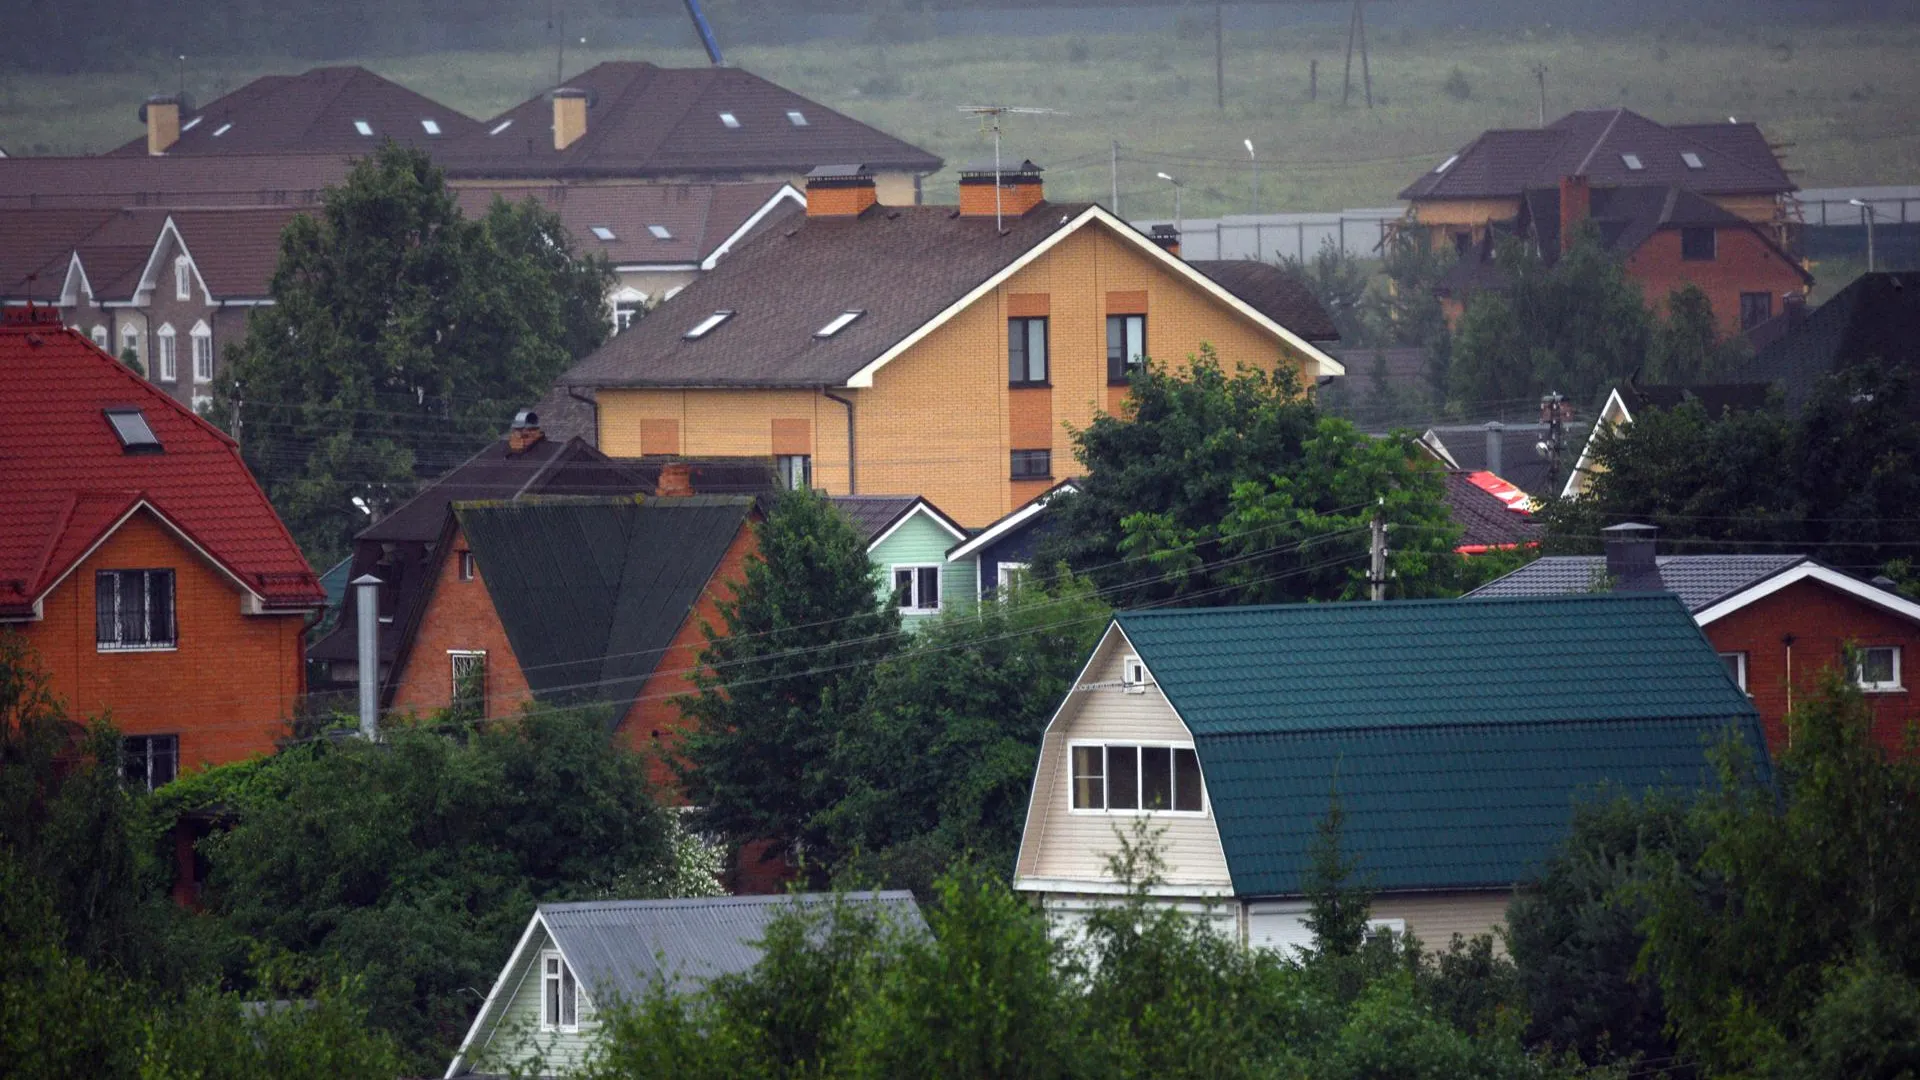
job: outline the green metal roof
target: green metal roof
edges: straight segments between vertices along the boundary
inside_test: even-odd
[[[1419,601],[1140,611],[1120,614],[1116,621],[1194,735],[1236,893],[1247,896],[1298,894],[1315,830],[1337,788],[1347,815],[1346,841],[1376,888],[1439,889],[1511,885],[1560,840],[1576,799],[1602,786],[1635,793],[1652,787],[1695,788],[1712,779],[1705,750],[1730,733],[1765,761],[1757,715],[1678,599],[1661,593],[1463,601]]]
[[[677,498],[548,499],[456,504],[456,514],[519,663],[537,699],[557,705],[609,701],[620,713],[649,677],[745,521],[754,501],[748,496],[693,496]]]

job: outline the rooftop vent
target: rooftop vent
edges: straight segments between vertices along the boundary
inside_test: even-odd
[[[361,136],[373,136],[373,129],[369,122],[362,120],[355,120],[352,125]]]
[[[605,242],[610,242],[616,239],[615,233],[609,228],[605,226],[596,225],[591,227],[590,230],[596,239]]]
[[[735,314],[732,309],[722,309],[714,312],[686,332],[682,337],[686,340],[697,340],[707,335]]]
[[[734,113],[727,111],[723,111],[718,114],[720,120],[724,126],[730,129],[738,129],[742,127],[741,123]]]
[[[647,226],[649,233],[655,238],[659,240],[672,240],[672,234],[668,228],[662,225],[652,224]]]
[[[144,416],[143,411],[137,408],[117,408],[104,410],[104,414],[121,444],[125,453],[159,453],[162,449],[161,445]]]
[[[815,332],[814,336],[821,339],[830,338],[863,315],[866,311],[862,310],[847,310],[836,316],[832,320]]]

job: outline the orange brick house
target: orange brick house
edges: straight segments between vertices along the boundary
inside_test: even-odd
[[[1306,387],[1345,370],[1316,344],[1338,337],[1318,302],[1276,269],[1255,264],[1184,262],[1173,244],[1157,242],[1096,205],[1048,203],[1036,165],[1025,163],[962,169],[959,207],[883,205],[866,166],[823,166],[809,175],[807,217],[752,238],[678,295],[673,305],[614,339],[562,376],[560,385],[596,395],[599,449],[610,455],[774,456],[787,484],[815,486],[834,496],[909,491],[937,503],[965,527],[983,527],[1051,487],[1072,470],[1072,429],[1122,407],[1130,370],[1144,354],[1177,364],[1209,343],[1226,364],[1293,369]]]
[[[98,348],[83,333],[62,327],[54,309],[8,308],[0,325],[0,395],[11,420],[0,428],[0,629],[23,634],[75,716],[109,714],[126,737],[126,766],[130,780],[158,787],[184,769],[238,760],[272,751],[304,694],[304,629],[325,600],[320,584],[242,460],[234,441]]]

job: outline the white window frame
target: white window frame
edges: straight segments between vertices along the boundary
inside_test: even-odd
[[[648,299],[647,294],[629,286],[625,286],[615,292],[610,302],[613,334],[617,335],[630,328],[635,320],[643,315]]]
[[[1748,684],[1748,654],[1744,651],[1732,651],[1718,653],[1723,662],[1733,660],[1732,673],[1735,681],[1740,690],[1751,694]]]
[[[487,698],[487,650],[449,649],[447,655],[449,660],[450,684],[449,707],[455,707],[461,703],[459,698],[462,661],[478,659],[480,666],[480,699],[477,704],[479,713],[485,715],[488,703]]]
[[[357,119],[352,122],[357,133],[364,137],[371,137],[374,133],[373,129],[369,122],[363,119]]]
[[[1003,593],[1011,590],[1030,570],[1029,562],[1003,561],[997,564],[996,575],[997,579],[996,586]]]
[[[1856,684],[1864,693],[1892,693],[1905,691],[1902,679],[1902,650],[1900,646],[1889,645],[1862,646],[1858,650],[1859,655],[1854,665],[1854,677]],[[1865,660],[1868,653],[1883,651],[1891,653],[1891,681],[1870,681],[1866,679]]]
[[[198,321],[190,332],[190,347],[193,382],[198,383],[211,383],[214,375],[214,359],[211,328],[203,321]]]
[[[111,345],[111,336],[105,326],[97,324],[90,331],[90,337],[96,346],[104,351],[110,351]]]
[[[179,777],[179,735],[170,733],[123,735],[122,740],[122,774],[127,781],[139,783],[150,793]],[[166,763],[165,775],[156,782],[155,766],[160,763]],[[137,780],[131,774],[136,763],[140,766],[141,777]]]
[[[431,136],[439,136],[442,132],[437,121],[431,118],[423,118],[420,122],[425,133]]]
[[[1683,162],[1689,170],[1699,170],[1705,168],[1704,163],[1697,153],[1690,151],[1686,151],[1681,154]]]
[[[177,339],[175,330],[170,323],[164,323],[155,333],[156,343],[155,348],[154,377],[158,382],[177,382]]]
[[[938,613],[941,608],[941,595],[944,590],[944,567],[937,563],[902,563],[891,565],[888,579],[894,590],[894,601],[902,615],[929,615]],[[921,595],[921,571],[928,569],[934,570],[934,595],[930,606],[925,603],[926,598]],[[902,602],[902,595],[898,582],[898,576],[901,571],[912,571],[910,587],[906,595],[908,602]]]
[[[1151,680],[1143,663],[1137,655],[1126,655],[1122,661],[1122,690],[1131,693],[1143,693]]]
[[[121,351],[125,352],[128,348],[132,349],[135,359],[145,362],[141,350],[139,329],[132,325],[122,327],[121,336]]]
[[[1140,749],[1194,750],[1198,767],[1197,750],[1192,742],[1128,739],[1074,739],[1068,741],[1066,798],[1068,813],[1075,815],[1115,817],[1174,817],[1194,819],[1206,817],[1211,809],[1202,767],[1200,810],[1124,808],[1117,809],[1105,806],[1112,773],[1106,749],[1113,747]],[[1102,808],[1083,808],[1074,806],[1074,750],[1086,747],[1102,747]],[[1144,771],[1136,766],[1135,773],[1136,787],[1135,804],[1144,801]],[[1177,767],[1170,778],[1177,781]]]
[[[812,482],[811,467],[811,454],[784,454],[775,456],[776,474],[781,487],[788,490],[798,490],[811,487]]]
[[[723,126],[730,130],[738,130],[742,128],[742,123],[732,111],[721,111],[718,115],[719,119]]]
[[[540,1031],[570,1033],[579,1031],[579,985],[567,962],[557,949],[547,949],[540,952]],[[567,1020],[569,1011],[572,1015],[571,1023]]]
[[[1638,154],[1631,153],[1622,153],[1620,156],[1623,164],[1627,170],[1636,172],[1644,170],[1644,163]]]
[[[792,126],[799,127],[804,127],[809,126],[809,122],[803,111],[796,109],[786,110],[787,118]]]
[[[176,257],[174,261],[175,291],[176,300],[187,301],[192,299],[192,265],[189,257],[182,255]]]
[[[474,554],[469,550],[462,550],[457,553],[457,572],[458,580],[464,582],[473,581],[475,576]]]
[[[729,309],[720,309],[706,317],[682,335],[684,340],[698,340],[704,338],[734,315],[736,311]],[[669,299],[673,293],[668,293]]]

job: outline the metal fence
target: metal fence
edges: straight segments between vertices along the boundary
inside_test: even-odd
[[[1309,260],[1327,242],[1355,257],[1377,258],[1389,224],[1405,215],[1402,207],[1341,210],[1336,212],[1228,216],[1216,219],[1186,219],[1180,222],[1183,256],[1188,259],[1230,259],[1253,258],[1271,262],[1283,258]],[[1174,224],[1170,219],[1135,220],[1135,226],[1149,232],[1155,224]]]
[[[1911,269],[1920,266],[1920,186],[1881,186],[1871,187],[1808,189],[1797,193],[1800,214],[1799,253],[1810,259],[1842,258],[1863,260],[1867,254],[1870,217],[1877,263],[1880,269]]]

